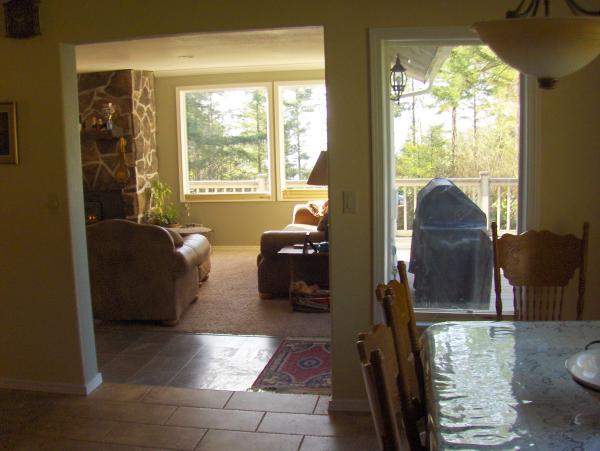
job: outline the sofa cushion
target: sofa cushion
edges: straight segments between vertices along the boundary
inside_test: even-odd
[[[176,231],[169,228],[164,228],[171,236],[173,239],[175,247],[178,247],[184,244],[184,241],[181,235],[177,232]]]
[[[299,231],[310,232],[318,230],[316,225],[302,224],[289,224],[282,230],[285,231]]]

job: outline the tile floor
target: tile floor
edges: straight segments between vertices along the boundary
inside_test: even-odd
[[[272,337],[181,333],[134,328],[109,328],[96,327],[96,345],[99,369],[106,382],[224,390],[248,390],[280,344],[282,338]]]
[[[336,414],[327,412],[330,396],[280,394],[247,391],[280,343],[280,338],[177,333],[139,329],[111,329],[97,328],[96,335],[98,361],[105,383],[88,397],[38,393],[0,389],[0,450],[93,450],[120,451],[145,449],[215,451],[314,451],[318,450],[369,451],[377,449],[371,418],[368,414]]]
[[[327,414],[328,397],[312,395],[293,395],[253,392],[162,387],[143,385],[105,383],[88,397],[44,394],[12,390],[0,390],[0,449],[19,450],[113,450],[168,449],[206,451],[313,451],[320,450],[369,451],[377,449],[370,416],[362,414]]]

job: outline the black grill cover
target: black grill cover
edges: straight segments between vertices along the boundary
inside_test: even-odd
[[[492,267],[492,245],[487,230],[486,214],[453,183],[447,179],[433,179],[418,193],[411,247],[411,258],[408,270],[414,274],[415,304],[420,307],[471,309],[488,309],[491,285]]]

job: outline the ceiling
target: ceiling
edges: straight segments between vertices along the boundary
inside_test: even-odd
[[[77,73],[106,71],[124,69],[148,70],[154,72],[157,77],[208,73],[247,72],[282,70],[324,69],[324,36],[322,27],[293,28],[193,34],[81,45],[76,48]]]
[[[399,45],[391,41],[386,47],[385,58],[391,66],[395,62],[396,55],[400,55],[401,63],[406,69],[407,75],[424,83],[431,83],[440,67],[450,54],[452,47],[435,46]]]

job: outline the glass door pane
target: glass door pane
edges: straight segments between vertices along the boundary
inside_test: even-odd
[[[431,46],[403,46],[389,41],[385,52],[391,66],[398,54],[407,71],[407,85],[400,101],[392,103],[397,209],[396,238],[397,258],[409,263],[409,277],[413,284],[416,308],[470,311],[494,311],[489,223],[496,221],[501,231],[516,232],[518,215],[520,106],[519,91],[519,73],[500,61],[486,46],[435,47]],[[511,310],[510,290],[507,286],[502,291],[506,295],[505,310]]]

